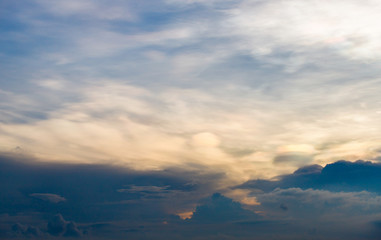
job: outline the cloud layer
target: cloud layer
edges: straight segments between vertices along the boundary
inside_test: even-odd
[[[101,239],[109,239],[108,232],[116,239],[187,239],[250,239],[255,232],[258,239],[377,239],[380,235],[379,200],[381,128],[380,89],[381,31],[379,27],[381,4],[376,0],[356,1],[298,0],[238,1],[224,0],[92,1],[88,0],[72,1],[23,0],[0,2],[0,166],[0,197],[0,238],[47,237],[57,238],[97,236]]]
[[[3,184],[0,185],[2,204],[0,208],[0,226],[2,237],[6,239],[43,238],[66,238],[71,237],[99,239],[219,239],[270,239],[301,239],[305,238],[326,239],[376,239],[380,236],[381,204],[380,189],[378,185],[381,171],[380,165],[362,161],[355,162],[339,161],[323,167],[315,165],[300,168],[292,174],[279,176],[277,181],[260,179],[232,187],[221,188],[220,182],[224,179],[223,174],[209,175],[177,169],[147,172],[101,165],[39,164],[33,162],[25,163],[26,159],[12,159],[2,156],[0,160],[0,179]]]
[[[6,63],[2,68],[0,143],[2,152],[20,151],[24,154],[46,161],[117,164],[141,170],[159,170],[175,166],[187,169],[197,166],[225,171],[230,185],[257,177],[270,177],[289,172],[306,164],[324,164],[341,159],[355,160],[359,159],[374,160],[379,156],[379,62],[380,32],[377,24],[379,4],[375,1],[358,2],[304,1],[184,1],[131,2],[79,1],[60,1],[54,4],[41,0],[29,2],[25,8],[21,2],[4,4],[2,19],[8,27],[3,30],[1,57]]]

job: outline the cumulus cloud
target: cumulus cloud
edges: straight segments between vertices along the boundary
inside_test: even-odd
[[[276,221],[286,221],[299,238],[303,235],[301,229],[309,229],[307,235],[311,234],[319,239],[342,238],[354,239],[358,238],[365,239],[375,239],[379,234],[377,223],[381,216],[381,208],[379,207],[381,202],[380,189],[377,184],[380,180],[381,164],[360,160],[355,162],[343,161],[334,162],[323,167],[319,165],[312,165],[301,167],[293,173],[280,176],[272,180],[259,179],[249,181],[233,189],[246,190],[246,196],[254,198],[258,204],[251,206],[254,210],[262,215],[264,219]],[[277,231],[282,229],[275,223]],[[286,232],[284,237],[290,233]]]
[[[78,237],[82,236],[82,234],[80,230],[79,230],[74,222],[70,221],[71,222],[68,222],[66,226],[66,230],[63,236],[68,237]]]
[[[57,236],[61,234],[65,231],[66,223],[66,222],[63,218],[61,214],[56,214],[53,219],[50,221],[49,222],[47,226],[48,230],[48,233],[52,234]]]
[[[29,237],[27,238],[34,237],[43,237],[42,231],[38,228],[30,225],[25,225],[18,223],[17,223],[12,226],[12,235],[14,235],[16,237]]]
[[[264,191],[270,191],[276,188],[300,188],[305,189],[309,188],[333,191],[345,191],[349,192],[366,191],[378,193],[381,192],[377,182],[379,182],[381,177],[381,165],[378,163],[373,163],[369,161],[364,161],[360,160],[355,162],[343,161],[339,161],[334,163],[328,164],[324,167],[317,165],[311,165],[302,167],[295,171],[294,173],[281,176],[276,181],[262,180],[251,180],[241,185],[240,187],[245,188],[260,189]]]
[[[69,222],[64,219],[61,214],[58,214],[54,216],[52,220],[48,222],[47,227],[47,232],[52,235],[56,236],[73,237],[78,237],[82,235],[82,234],[78,229],[75,223],[71,221]]]
[[[230,222],[246,220],[254,220],[260,218],[256,214],[248,210],[243,209],[239,203],[232,200],[218,193],[214,193],[210,198],[206,199],[204,203],[198,206],[194,212],[190,220],[191,222],[200,223],[213,223]]]

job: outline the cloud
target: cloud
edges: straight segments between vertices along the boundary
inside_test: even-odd
[[[301,153],[296,152],[294,153],[290,153],[279,155],[276,156],[273,160],[274,164],[286,165],[290,165],[303,166],[313,161],[313,157],[309,155]]]
[[[373,50],[365,54],[367,49],[377,49],[379,30],[371,21],[378,18],[376,1],[369,1],[360,5],[354,1],[335,3],[295,0],[287,2],[274,0],[264,2],[232,1],[158,1],[154,4],[144,1],[134,4],[117,1],[110,4],[104,1],[85,1],[78,3],[71,1],[60,1],[53,5],[47,1],[35,1],[28,7],[18,7],[15,15],[12,7],[4,9],[10,15],[6,22],[23,24],[24,28],[14,28],[21,39],[15,49],[37,49],[22,56],[22,71],[13,71],[11,66],[19,66],[21,59],[9,53],[5,55],[8,66],[4,70],[4,79],[11,75],[14,81],[5,81],[2,99],[1,152],[19,146],[32,149],[34,156],[45,161],[116,162],[143,170],[163,169],[173,166],[186,168],[196,165],[227,172],[226,176],[235,182],[253,178],[272,177],[295,170],[301,164],[313,163],[324,164],[344,158],[350,160],[376,158],[379,153],[375,150],[380,144],[378,136],[379,67],[376,63],[362,63],[371,59],[378,59]],[[296,147],[292,152],[307,151],[306,155],[279,153],[279,148]],[[198,144],[210,144],[211,149],[190,149]],[[356,22],[357,8],[365,15]],[[14,83],[24,89],[16,92]],[[12,38],[11,32],[4,32],[5,37]],[[286,161],[291,164],[272,164]]]
[[[47,227],[47,232],[52,235],[56,236],[73,237],[80,237],[82,234],[78,229],[75,223],[71,221],[69,222],[68,222],[63,218],[61,214],[58,214],[54,216],[52,220],[48,222]]]
[[[3,200],[0,206],[0,213],[6,213],[15,215],[24,213],[29,215],[36,212],[50,216],[58,211],[64,216],[77,222],[122,221],[128,218],[138,218],[142,213],[148,219],[164,219],[171,215],[193,210],[196,202],[200,199],[210,194],[211,189],[219,189],[219,180],[224,174],[201,173],[194,171],[185,171],[178,169],[144,172],[105,165],[81,165],[37,163],[31,160],[14,158],[10,159],[3,156],[0,159],[0,181],[9,183],[1,186],[0,196]],[[69,200],[64,201],[62,196]],[[36,219],[41,219],[40,215]]]
[[[82,234],[80,230],[79,231],[75,223],[71,221],[72,222],[69,222],[66,226],[66,231],[63,236],[68,237],[78,237],[82,236]]]
[[[205,200],[203,204],[199,205],[193,213],[190,222],[201,223],[213,223],[232,222],[237,221],[259,219],[258,215],[248,210],[243,209],[239,203],[232,200],[218,193],[215,193],[209,198]]]
[[[61,214],[56,214],[52,220],[48,222],[47,229],[48,233],[49,233],[56,236],[60,235],[65,232],[66,222],[63,218]]]
[[[246,44],[242,48],[246,48],[256,55],[270,54],[281,46],[287,49],[294,51],[296,56],[301,53],[317,49],[329,48],[350,58],[368,58],[379,57],[371,52],[371,49],[379,45],[379,41],[375,37],[379,35],[380,31],[374,28],[375,19],[378,18],[376,13],[380,6],[377,1],[368,1],[364,4],[359,5],[357,1],[336,2],[332,3],[327,1],[322,2],[293,0],[288,2],[278,1],[257,2],[245,1],[241,1],[237,7],[229,11],[232,16],[228,21],[232,30],[246,41],[241,42]],[[300,60],[303,62],[308,61],[303,56]],[[361,16],[361,21],[356,20]],[[361,28],[361,32],[356,30]],[[294,64],[298,64],[296,59]]]
[[[93,18],[107,20],[125,20],[129,21],[134,20],[134,15],[130,10],[128,4],[121,2],[115,3],[110,5],[103,1],[99,1],[95,2],[86,0],[81,2],[73,1],[59,1],[55,4],[51,4],[51,2],[42,0],[35,1],[53,15],[64,16],[88,17]]]
[[[292,174],[280,176],[278,181],[258,180],[249,182],[234,189],[221,189],[219,185],[219,175],[201,175],[195,172],[186,172],[177,170],[150,172],[143,172],[123,169],[106,165],[85,165],[51,164],[15,159],[10,160],[3,157],[0,162],[1,168],[0,181],[10,183],[1,187],[0,195],[3,200],[0,209],[0,227],[4,224],[7,234],[19,234],[20,238],[26,237],[27,227],[34,226],[44,233],[59,237],[80,236],[98,237],[121,239],[128,237],[135,239],[145,233],[145,239],[159,238],[163,234],[176,239],[185,234],[189,239],[210,237],[217,232],[227,238],[244,239],[255,237],[259,239],[293,239],[314,233],[317,238],[334,239],[342,237],[353,239],[358,235],[362,239],[373,239],[367,235],[376,230],[373,223],[381,219],[380,196],[364,189],[374,180],[374,188],[378,184],[379,164],[361,161],[355,163],[342,161],[323,167],[316,165],[302,167]],[[56,194],[71,200],[52,204],[31,198],[31,193],[52,192],[54,188]],[[17,223],[25,226],[13,231],[9,225]],[[209,195],[219,189],[225,194]],[[356,178],[359,185],[352,184],[351,178]],[[46,219],[51,219],[46,225]]]
[[[121,189],[116,190],[119,192],[127,192],[134,193],[138,192],[153,193],[159,193],[167,191],[167,188],[170,186],[139,186],[131,185],[133,186],[129,186],[129,188]]]
[[[44,201],[52,202],[53,203],[57,203],[62,202],[67,200],[63,197],[56,194],[44,193],[32,193],[34,194],[30,194],[30,196],[40,199]]]
[[[247,182],[239,187],[245,188],[260,189],[264,191],[270,191],[276,188],[299,188],[306,189],[310,188],[333,191],[348,191],[346,192],[366,191],[380,193],[380,189],[376,182],[380,182],[381,170],[381,164],[360,160],[355,162],[344,161],[340,161],[326,165],[324,168],[319,165],[313,165],[302,167],[297,170],[292,174],[283,175],[279,177],[280,179],[276,181],[262,180],[252,180]]]
[[[219,137],[215,135],[215,134],[207,132],[201,132],[203,133],[199,133],[192,136],[192,144],[196,147],[217,147],[220,143]]]
[[[279,213],[284,210],[287,210],[286,214],[294,216],[304,220],[328,219],[335,219],[335,221],[355,221],[352,219],[347,218],[358,218],[366,216],[370,219],[381,214],[381,209],[379,205],[381,198],[379,195],[365,191],[359,192],[334,192],[323,190],[308,189],[304,190],[297,188],[278,189],[278,188],[268,193],[256,194],[257,198],[261,205],[267,212],[268,214],[275,213]]]
[[[255,209],[263,214],[266,219],[285,220],[296,228],[297,233],[302,228],[314,229],[314,234],[326,239],[328,235],[334,238],[348,236],[355,234],[362,239],[374,239],[374,234],[378,234],[373,223],[379,221],[381,214],[381,210],[379,206],[381,201],[380,190],[377,184],[380,180],[381,164],[360,160],[355,162],[343,161],[334,162],[323,167],[319,165],[312,165],[301,167],[293,173],[280,176],[276,179],[270,180],[259,179],[251,181],[236,187],[248,191],[246,196],[255,197],[258,204]]]
[[[24,237],[31,238],[44,237],[42,232],[39,228],[32,226],[23,225],[19,223],[17,223],[12,226],[12,235],[14,235],[16,237]]]
[[[295,228],[293,231],[300,238],[303,234],[303,230],[309,229],[307,235],[311,234],[320,239],[335,239],[339,238],[358,239],[374,239],[374,231],[372,223],[379,219],[381,215],[381,209],[380,207],[381,197],[377,194],[364,191],[360,192],[334,192],[323,190],[292,188],[282,189],[278,188],[269,192],[254,194],[260,203],[260,210],[265,214],[267,219],[285,220],[290,227]],[[286,235],[291,234],[287,231]]]
[[[193,212],[199,199],[217,191],[234,200],[230,206],[225,198],[210,200],[199,213],[205,218],[206,212],[219,216],[212,210],[220,204],[239,214],[235,200],[264,216],[271,213],[280,217],[297,217],[297,203],[282,196],[290,193],[296,202],[298,197],[318,213],[319,203],[308,203],[308,197],[331,203],[335,199],[344,204],[352,204],[355,199],[378,199],[369,192],[378,193],[379,171],[377,165],[361,162],[354,163],[338,162],[321,168],[317,165],[296,169],[305,164],[324,165],[338,160],[377,159],[380,154],[380,50],[380,2],[298,0],[238,1],[171,0],[155,1],[56,1],[36,0],[32,1],[8,1],[2,5],[0,40],[0,66],[0,152],[23,158],[28,164],[0,163],[1,197],[0,211],[22,219],[23,226],[41,226],[21,216],[32,216],[39,222],[58,212],[77,222],[112,222],[107,230],[123,229],[137,239],[150,238],[154,228],[172,230],[171,224],[185,228],[176,214]],[[276,216],[271,224],[247,223],[252,228],[242,230],[242,238],[251,238],[253,229],[271,232],[272,227],[285,235],[267,235],[264,239],[290,238],[290,230],[315,232],[312,222],[304,225],[286,218],[287,228],[276,223]],[[223,220],[227,230],[210,238],[228,239],[237,234],[236,224]],[[69,235],[76,235],[76,225],[65,222]],[[263,202],[260,206],[256,195],[262,192]],[[270,194],[279,201],[271,204]],[[267,201],[270,208],[260,209]],[[216,233],[220,225],[208,231]],[[174,239],[183,239],[180,233]],[[121,222],[127,218],[134,221]]]

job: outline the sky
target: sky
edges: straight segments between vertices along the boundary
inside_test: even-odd
[[[377,0],[157,0],[75,0],[1,0],[0,5],[0,178],[0,238],[9,239],[37,238],[54,239],[78,238],[91,239],[293,239],[378,239],[381,235],[381,189],[377,184],[381,179],[381,96],[381,34],[380,19],[381,3]]]

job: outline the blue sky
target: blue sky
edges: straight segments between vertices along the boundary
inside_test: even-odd
[[[0,2],[0,153],[8,161],[31,161],[38,165],[71,164],[78,167],[84,164],[121,169],[148,177],[154,173],[169,174],[177,181],[185,181],[188,185],[197,184],[206,186],[194,192],[194,196],[187,201],[188,195],[180,193],[182,200],[170,211],[163,203],[157,204],[148,200],[149,209],[158,209],[172,216],[192,216],[201,200],[220,192],[222,198],[230,199],[252,213],[264,217],[261,221],[281,221],[280,217],[264,207],[270,196],[281,195],[286,192],[323,195],[344,198],[353,193],[361,204],[378,199],[378,191],[364,186],[353,188],[341,185],[333,189],[322,189],[314,183],[307,188],[297,185],[282,185],[261,196],[255,196],[256,190],[238,187],[259,179],[277,181],[303,167],[316,164],[323,167],[343,159],[352,163],[360,159],[378,164],[380,157],[380,89],[381,30],[378,25],[381,5],[377,0],[358,1],[246,0],[169,0],[149,1],[57,0],[7,1]],[[20,195],[47,203],[54,198],[57,204],[68,204],[63,191],[60,195],[52,188]],[[166,186],[130,181],[127,193],[145,191],[142,186],[170,197]],[[72,235],[78,231],[69,221],[80,222],[81,217],[73,216],[69,220],[62,211],[54,219],[70,229]],[[363,223],[378,220],[362,213]],[[299,232],[301,222],[295,221],[295,231]],[[22,210],[13,209],[12,214],[23,214]],[[196,176],[201,178],[195,182],[189,181]],[[186,232],[186,227],[177,226]]]

